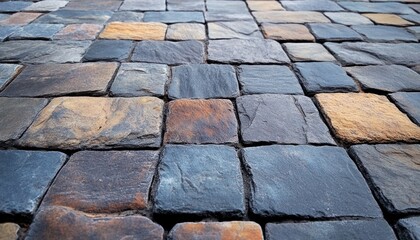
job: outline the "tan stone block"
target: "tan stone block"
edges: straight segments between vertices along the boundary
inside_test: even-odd
[[[0,224],[0,240],[13,240],[18,239],[18,234],[17,234],[20,229],[19,225],[12,223],[2,223],[4,224]]]
[[[275,1],[247,1],[248,7],[249,7],[251,11],[279,11],[284,10],[284,9],[279,2]]]
[[[263,23],[261,22],[278,23],[310,23],[314,22],[321,23],[328,23],[331,21],[322,14],[323,13],[318,12],[306,11],[262,11],[260,12],[252,12],[258,22]]]
[[[108,24],[100,35],[100,38],[109,39],[115,39],[136,40],[164,40],[167,27],[167,25],[162,23],[155,23],[133,22],[112,22]]]
[[[264,23],[266,24],[262,24],[262,30],[266,38],[287,41],[314,41],[315,39],[311,33],[309,32],[308,28],[303,25],[297,24],[274,24]]]
[[[37,18],[43,14],[41,13],[35,13],[23,12],[19,12],[14,14],[3,20],[0,21],[0,25],[25,25],[33,21]]]
[[[102,28],[102,25],[94,24],[70,24],[65,27],[54,36],[55,39],[66,40],[94,40]]]
[[[178,24],[173,24],[168,27],[167,33],[166,35],[166,39],[171,40],[192,40],[190,39],[199,40],[205,40],[206,38],[206,34],[205,27],[203,24],[191,23],[176,23]]]
[[[414,25],[414,24],[404,19],[397,15],[393,14],[364,14],[362,15],[368,18],[377,24],[389,25],[402,26],[407,26]]]

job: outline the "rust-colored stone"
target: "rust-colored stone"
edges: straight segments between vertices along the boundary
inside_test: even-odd
[[[167,27],[167,25],[162,23],[155,23],[133,22],[110,22],[106,27],[102,33],[100,34],[100,38],[109,39],[115,39],[136,40],[164,40]]]
[[[35,13],[23,12],[19,12],[14,14],[13,14],[9,17],[5,19],[0,21],[0,25],[25,25],[33,21],[37,18],[43,14],[41,13]]]
[[[273,24],[266,23],[262,24],[262,29],[264,34],[266,38],[287,41],[314,41],[315,39],[313,35],[309,32],[308,28],[303,25],[299,24]]]
[[[370,14],[362,14],[377,24],[389,25],[402,26],[407,26],[414,25],[414,24],[404,19],[397,15],[393,14],[376,14],[374,13]]]
[[[57,33],[54,37],[55,39],[64,40],[94,40],[102,28],[102,25],[96,24],[70,24],[65,27]]]

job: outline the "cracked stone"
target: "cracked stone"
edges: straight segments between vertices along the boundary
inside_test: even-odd
[[[36,23],[63,24],[103,24],[108,20],[109,20],[113,13],[112,11],[87,10],[67,10],[61,9],[63,10],[59,10],[52,12],[48,13],[36,20]]]
[[[208,30],[210,39],[233,39],[231,38],[240,39],[264,39],[257,25],[254,21],[235,21],[233,22],[212,22],[208,23]]]
[[[4,89],[7,85],[20,71],[23,66],[18,64],[0,64],[0,91]]]
[[[315,1],[309,0],[300,0],[296,1],[281,1],[281,3],[287,10],[292,11],[344,11],[344,9],[342,8],[336,3],[332,1],[324,0],[319,0]]]
[[[191,23],[176,23],[178,24],[173,24],[169,26],[166,34],[166,39],[171,40],[205,40],[206,38],[206,32],[205,25],[201,24]]]
[[[31,13],[23,12],[19,12],[11,15],[7,18],[0,21],[0,25],[25,25],[33,21],[43,14],[41,13]]]
[[[252,1],[248,0],[247,2],[248,6],[251,11],[280,11],[284,10],[284,9],[280,3],[276,1]]]
[[[31,2],[23,1],[8,1],[6,2],[0,2],[0,12],[10,13],[13,12],[17,12],[21,11],[31,5],[33,4]]]
[[[377,24],[391,25],[398,26],[407,26],[414,25],[414,24],[406,20],[405,20],[399,16],[394,14],[364,14],[362,15],[368,18]]]
[[[1,224],[0,225],[0,235],[1,239],[6,240],[17,240],[18,238],[18,233],[20,229],[20,226],[14,223],[3,223]]]
[[[207,214],[233,216],[243,216],[245,209],[243,181],[240,168],[240,162],[234,147],[212,145],[212,146],[182,145],[167,145],[164,150],[159,168],[159,184],[158,182],[154,206],[155,213],[162,214],[173,214],[180,215],[184,214],[201,215]]]
[[[338,24],[331,24],[333,23],[326,24],[322,24],[314,23],[309,25],[313,33],[317,40],[328,41],[347,41],[362,40],[362,38],[357,32],[346,26]]]
[[[328,17],[334,22],[339,24],[348,25],[356,25],[369,24],[373,24],[369,19],[360,14],[351,12],[325,12],[324,14]]]
[[[144,0],[140,1],[136,0],[125,0],[121,6],[119,10],[122,11],[128,10],[131,11],[165,11],[166,9],[166,1],[164,0]]]
[[[256,18],[257,22],[261,23],[265,22],[272,23],[302,23],[319,22],[328,23],[331,21],[321,13],[317,12],[303,11],[265,11],[263,12],[253,12],[254,17]]]
[[[271,143],[294,144],[336,144],[330,135],[329,130],[320,117],[317,109],[309,97],[301,96],[265,94],[262,95],[248,95],[237,98],[237,105],[241,126],[241,130],[243,141],[248,144],[255,143]]]
[[[285,42],[284,47],[292,61],[304,61],[302,62],[311,61],[318,61],[323,62],[332,61],[336,61],[334,57],[324,48],[322,44],[316,43],[286,43]]]
[[[58,33],[54,35],[54,39],[63,40],[94,40],[102,28],[102,25],[94,24],[70,24],[61,29]]]
[[[262,26],[262,30],[266,38],[284,41],[313,41],[315,40],[314,36],[310,33],[308,29],[305,25],[297,24],[277,24],[263,23]]]
[[[30,24],[26,26],[25,26],[17,31],[16,31],[8,38],[11,40],[34,39],[38,39],[51,40],[54,35],[64,27],[64,25],[60,24]]]
[[[411,218],[402,219],[397,222],[396,227],[396,231],[400,239],[415,240],[420,239],[420,217],[409,217]]]
[[[167,0],[167,9],[170,11],[205,11],[205,5],[204,0]]]
[[[398,93],[394,93],[390,95],[393,100],[398,107],[408,114],[408,115],[416,124],[420,125],[420,93],[418,92],[400,92]]]
[[[84,56],[83,60],[86,61],[123,61],[128,58],[132,48],[133,43],[131,41],[123,40],[98,40],[91,44],[89,49]]]
[[[194,100],[182,99],[169,102],[165,137],[164,141],[167,143],[191,143],[195,144],[214,143],[233,143],[238,142],[237,130],[238,126],[235,114],[235,111],[231,101],[219,99],[207,100]]]
[[[415,13],[412,9],[405,4],[393,2],[374,3],[372,2],[339,2],[340,5],[348,10],[353,12],[370,13],[388,13],[407,14],[411,14]]]
[[[367,25],[360,25],[358,26],[353,26],[352,28],[362,35],[366,37],[366,39],[372,42],[397,42],[401,41],[412,42],[418,42],[417,37],[410,33],[406,30],[402,28],[389,26]]]
[[[116,22],[110,22],[105,28],[99,37],[107,39],[114,39],[137,40],[164,40],[167,27],[167,24],[157,23],[146,23],[138,22],[134,23]]]
[[[157,98],[151,97],[129,98],[109,98],[87,97],[62,97],[60,98],[54,98],[46,108],[41,112],[36,120],[26,132],[20,140],[20,145],[28,147],[65,149],[71,150],[78,149],[93,148],[97,149],[120,148],[159,147],[161,142],[161,135],[163,108],[164,102]]]
[[[57,10],[67,5],[68,3],[68,1],[62,1],[58,0],[50,1],[51,0],[45,1],[46,0],[42,1],[36,2],[29,6],[25,8],[25,11],[44,12],[56,11]]]
[[[171,11],[167,11],[165,12],[146,12],[144,16],[143,21],[148,22],[152,22],[173,23],[178,23],[182,22],[187,23],[204,23],[204,16],[202,12],[191,12]]]

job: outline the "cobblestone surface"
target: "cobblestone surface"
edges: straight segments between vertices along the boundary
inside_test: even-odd
[[[390,239],[420,239],[420,194],[418,185],[420,173],[420,2],[415,0],[57,0],[0,0],[0,239],[265,239]]]

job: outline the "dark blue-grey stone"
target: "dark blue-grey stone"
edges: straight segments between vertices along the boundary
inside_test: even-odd
[[[204,63],[204,46],[202,42],[196,41],[181,41],[177,42],[163,41],[143,41],[137,44],[132,57],[132,61],[146,62],[153,63],[176,64],[199,63]]]
[[[344,9],[342,8],[336,3],[332,1],[326,0],[319,0],[315,1],[311,0],[300,0],[296,1],[281,1],[282,6],[291,11],[328,11],[332,12],[337,11],[344,11]]]
[[[313,240],[328,239],[332,240],[336,239],[345,240],[397,240],[392,229],[385,220],[381,219],[374,220],[354,220],[332,221],[315,222],[295,223],[290,223],[274,224],[270,223],[266,225],[266,240]]]
[[[244,94],[260,94],[264,93],[283,94],[303,94],[303,91],[301,87],[297,78],[289,68],[285,66],[267,65],[241,65],[239,69],[239,80]]]
[[[357,32],[346,26],[338,24],[328,23],[313,23],[308,25],[312,29],[312,33],[316,38],[317,40],[330,41],[345,41],[362,40],[362,38]]]
[[[171,23],[190,22],[200,23],[204,23],[204,16],[202,12],[182,12],[172,11],[168,11],[166,12],[146,12],[143,20],[146,22],[156,22]]]
[[[411,218],[407,218],[399,220],[396,225],[396,230],[397,234],[401,240],[419,240],[420,238],[420,217],[409,217]]]
[[[381,217],[382,213],[364,179],[354,163],[343,148],[325,146],[321,147],[311,146],[278,146],[268,146],[245,148],[243,156],[251,178],[251,199],[250,206],[253,213],[261,217],[288,217],[311,218],[340,217]]]
[[[133,45],[132,41],[118,40],[98,40],[91,44],[89,49],[84,56],[83,60],[86,61],[122,61],[127,59],[131,51]]]
[[[59,24],[30,24],[14,32],[9,38],[9,39],[13,40],[32,39],[36,39],[51,40],[56,33],[61,30],[64,26],[65,25]]]
[[[420,144],[414,144],[409,145],[405,144],[381,144],[379,145],[358,145],[350,147],[350,153],[353,157],[370,185],[379,202],[388,213],[411,213],[420,214],[420,189],[417,184],[420,182]]]
[[[417,38],[412,34],[403,28],[389,26],[371,25],[358,25],[351,27],[355,30],[367,38],[367,40],[374,42],[397,42],[401,41],[410,42],[417,42]]]
[[[4,12],[8,13],[13,12],[18,12],[22,10],[31,5],[32,5],[32,2],[24,1],[3,1],[5,2],[0,2],[0,12]]]
[[[388,13],[405,14],[409,14],[416,13],[410,7],[405,4],[401,3],[391,2],[345,2],[343,1],[338,3],[345,8],[353,12],[372,13]]]
[[[2,214],[23,216],[24,217],[31,217],[34,213],[53,179],[66,160],[67,156],[63,153],[57,152],[27,151],[13,150],[0,150],[0,193],[0,211]]]
[[[357,86],[351,77],[347,75],[343,68],[333,63],[329,62],[310,62],[308,63],[296,63],[295,65],[298,72],[301,80],[305,89],[309,94],[313,94],[325,92],[354,92],[358,90]]]
[[[205,12],[205,18],[207,22],[224,21],[238,21],[249,20],[253,20],[253,16],[248,12],[235,13],[215,12]]]
[[[21,65],[17,64],[0,64],[0,91],[4,89],[9,82],[16,76],[18,72],[22,67]]]
[[[172,68],[172,80],[169,85],[168,94],[171,99],[181,98],[234,98],[239,96],[239,88],[235,70],[232,66],[225,65],[207,64],[193,64],[189,65],[184,65]]]
[[[0,42],[4,40],[12,34],[20,29],[19,27],[15,26],[0,26]]]
[[[119,11],[114,13],[109,21],[110,22],[141,22],[143,21],[144,13],[140,12],[123,11]]]
[[[154,205],[154,212],[160,214],[192,214],[196,215],[213,214],[220,214],[234,216],[240,216],[244,214],[245,210],[243,181],[240,168],[240,162],[234,147],[212,145],[214,146],[180,145],[167,145],[162,154],[161,162],[158,169],[159,175],[159,179]]]
[[[417,124],[420,125],[420,92],[397,92],[399,93],[394,93],[390,95],[393,100],[399,108],[406,112],[409,117]]]
[[[113,13],[112,11],[87,10],[58,10],[53,12],[48,13],[42,16],[35,21],[35,23],[47,23],[54,24],[52,23],[61,24],[80,24],[84,23],[95,24],[103,24],[110,19]]]

